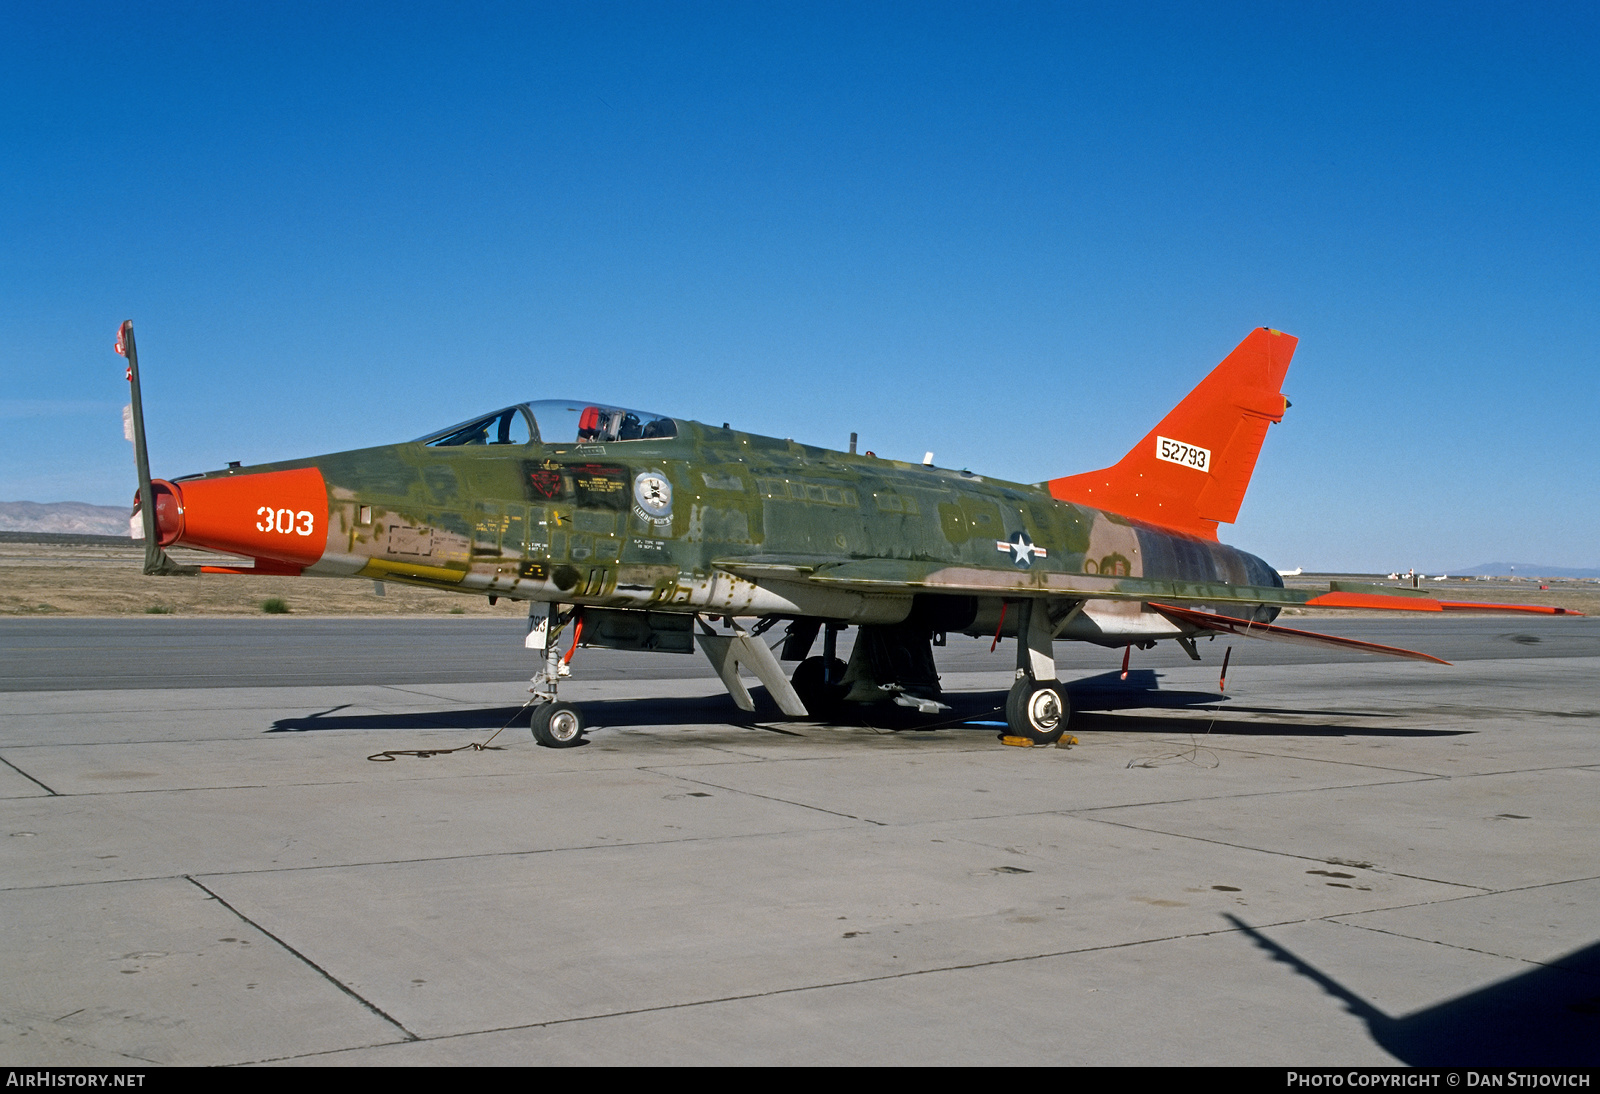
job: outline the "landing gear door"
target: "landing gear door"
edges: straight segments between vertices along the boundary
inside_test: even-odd
[[[550,617],[550,605],[536,602],[530,604],[528,618],[528,628],[524,643],[525,648],[539,651],[542,655],[548,644]]]

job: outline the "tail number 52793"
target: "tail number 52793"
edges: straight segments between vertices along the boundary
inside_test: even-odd
[[[1204,471],[1208,470],[1211,452],[1207,449],[1163,437],[1157,437],[1157,456],[1161,460],[1195,468]]]

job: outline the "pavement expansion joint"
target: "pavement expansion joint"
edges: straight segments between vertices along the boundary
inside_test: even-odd
[[[59,797],[61,794],[40,780],[17,766],[4,757],[0,757],[0,762],[18,774],[32,782],[46,791],[48,795]]]
[[[182,874],[144,874],[86,880],[15,886],[0,886],[0,893],[56,889],[182,879],[194,881],[195,877],[235,877],[309,872],[469,861],[477,859],[517,858],[530,856],[634,848],[662,848],[685,845],[808,834],[805,830],[779,830],[754,833],[742,832],[701,836],[685,836],[644,841],[623,841],[540,848],[462,853],[458,854],[291,865],[273,865],[232,870],[212,869],[198,875]]]
[[[464,699],[456,695],[444,694],[437,691],[428,690],[428,685],[387,684],[382,686],[382,691],[398,693],[402,695],[423,697],[432,700],[451,703],[468,708],[481,705],[483,700],[479,698]],[[507,699],[507,703],[514,700]]]
[[[712,787],[725,792],[762,800],[775,802],[829,815],[882,827],[889,827],[888,822],[850,814],[808,803],[790,800],[773,795],[763,794],[745,789],[726,786],[704,780],[692,779],[679,775],[669,776],[696,785]]]
[[[1425,881],[1460,888],[1472,888],[1480,891],[1434,899],[1417,901],[1411,904],[1397,905],[1385,910],[1395,910],[1472,899],[1484,895],[1498,895],[1532,891],[1600,880],[1600,875],[1588,875],[1550,880],[1524,885],[1514,885],[1496,888],[1470,885],[1466,883],[1445,881],[1389,870],[1381,870],[1387,875]],[[1337,915],[1359,914],[1352,912]]]
[[[1523,774],[1534,774],[1553,771],[1580,770],[1594,770],[1593,766],[1575,768],[1569,765],[1558,764],[1529,767],[1520,767],[1475,771],[1455,775],[1443,774],[1439,777],[1448,779],[1463,780],[1478,778]]]
[[[415,1043],[423,1043],[441,1038],[412,1037],[385,1041],[380,1041],[349,1045],[309,1052],[257,1058],[249,1060],[231,1062],[228,1066],[239,1067],[251,1067],[298,1061],[309,1061],[325,1056],[333,1056],[354,1051],[385,1048]]]
[[[1231,926],[1120,942],[1001,957],[979,961],[939,965],[862,977],[786,986],[759,991],[698,999],[637,1008],[612,1010],[551,1020],[409,1038],[421,1042],[442,1041],[521,1030],[546,1028],[585,1022],[692,1009],[702,1007],[901,980],[923,976],[990,968],[1092,953],[1121,950],[1197,938],[1205,938],[1241,932],[1240,928]],[[327,1055],[340,1049],[311,1055]]]
[[[1087,814],[1132,809],[1142,809],[1157,806],[1201,804],[1211,804],[1225,801],[1295,795],[1319,794],[1347,790],[1359,790],[1371,787],[1399,786],[1450,780],[1450,775],[1424,774],[1416,778],[1397,779],[1375,782],[1309,787],[1299,787],[1200,795],[1181,798],[1119,803],[1101,806],[1085,806],[1057,811],[1090,819],[1100,819]]]
[[[276,865],[235,870],[206,870],[200,877],[226,877],[352,869],[468,861],[478,859],[510,859],[530,856],[581,853],[599,850],[643,848],[650,849],[701,843],[712,843],[808,834],[810,830],[790,830],[778,829],[774,831],[721,833],[703,836],[685,836],[644,841],[618,841],[569,845],[565,846],[438,855],[296,865]],[[109,879],[105,881],[73,882],[47,886],[28,886],[20,888],[57,888],[80,884],[101,884],[140,880],[162,880],[191,875],[183,874]]]
[[[1491,887],[1459,881],[1455,881],[1418,874],[1407,873],[1397,870],[1384,869],[1379,872],[1393,877],[1426,882],[1460,889],[1475,890],[1463,896],[1472,896],[1497,893],[1503,891]],[[1436,901],[1422,901],[1421,904],[1436,903]]]
[[[1415,775],[1417,779],[1400,779],[1399,783],[1431,779],[1460,777],[1433,771],[1335,758],[1319,758],[1318,762],[1367,770],[1388,772],[1404,775]],[[1204,747],[1220,752],[1226,752],[1247,756],[1269,756],[1282,759],[1298,760],[1304,757],[1291,752],[1278,752],[1256,748],[1247,749],[1208,741]],[[1359,784],[1360,785],[1391,785],[1391,783]],[[1265,793],[1275,793],[1279,791],[1266,791]]]
[[[1600,875],[1588,875],[1570,878],[1550,880],[1525,885],[1509,886],[1494,892],[1501,893],[1523,892],[1594,881],[1600,881]]]
[[[1082,817],[1070,811],[1069,815],[1118,827],[1240,850],[1327,865],[1329,860],[1293,852],[1239,843],[1157,827],[1141,825],[1094,816]],[[1376,867],[1369,864],[1360,868],[1371,869],[1388,876],[1404,878],[1475,891],[1468,896],[1502,891],[1468,883],[1427,877]],[[1417,904],[1435,903],[1437,901],[1421,901]],[[1337,861],[1336,865],[1353,865]]]
[[[1514,961],[1533,966],[1546,967],[1561,967],[1559,962],[1538,961],[1516,955],[1448,942],[1415,934],[1364,924],[1343,922],[1339,916],[1332,916],[1327,919],[1342,927],[1351,928],[1427,944]],[[1361,913],[1343,913],[1343,915],[1359,914]]]
[[[368,1000],[302,953],[249,917],[191,875],[183,875],[185,879],[217,902],[240,920],[273,941],[285,951],[303,963],[342,992],[357,1002],[371,1013],[400,1031],[408,1041],[418,1040],[417,1036],[407,1029],[397,1020]]]

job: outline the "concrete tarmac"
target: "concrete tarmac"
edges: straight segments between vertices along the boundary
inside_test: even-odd
[[[345,621],[11,620],[0,626],[0,985],[0,1058],[10,1065],[683,1063],[1475,1065],[1600,1064],[1600,626],[1588,619],[1341,620],[1341,632],[1451,657],[1451,668],[1236,641],[1226,696],[1217,694],[1220,641],[1195,665],[1176,651],[1137,652],[1126,684],[1111,650],[1058,646],[1077,708],[1074,749],[1004,747],[991,713],[1009,682],[1008,655],[962,639],[938,653],[959,722],[924,731],[889,716],[855,727],[739,715],[700,658],[580,653],[564,696],[584,703],[595,728],[580,749],[537,748],[522,719],[485,750],[369,762],[384,749],[448,749],[487,739],[523,702],[527,660],[503,621]]]

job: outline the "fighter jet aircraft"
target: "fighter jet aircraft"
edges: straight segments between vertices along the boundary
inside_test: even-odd
[[[141,482],[133,521],[146,538],[146,574],[262,574],[372,578],[530,603],[528,645],[542,657],[531,724],[539,743],[558,748],[581,743],[584,717],[557,692],[578,646],[689,653],[699,644],[742,709],[755,709],[740,669],[758,678],[786,715],[834,717],[854,703],[891,702],[933,714],[943,709],[933,650],[949,632],[1016,638],[1016,676],[1005,707],[1010,734],[1041,745],[1059,740],[1071,716],[1052,653],[1055,641],[1085,641],[1124,650],[1174,639],[1197,661],[1196,639],[1230,633],[1432,660],[1428,655],[1275,626],[1271,621],[1288,606],[1421,610],[1556,610],[1450,603],[1390,587],[1336,583],[1327,591],[1290,590],[1267,562],[1217,541],[1218,524],[1235,520],[1267,432],[1290,405],[1280,391],[1297,339],[1269,328],[1257,329],[1112,468],[1031,484],[806,445],[655,413],[581,400],[538,400],[504,407],[403,443],[162,480],[149,478],[132,323],[123,323],[117,343],[133,391],[127,419]],[[252,566],[178,566],[164,551],[175,544],[252,558]],[[848,664],[836,655],[838,634],[859,628]],[[765,633],[782,623],[781,647]]]

